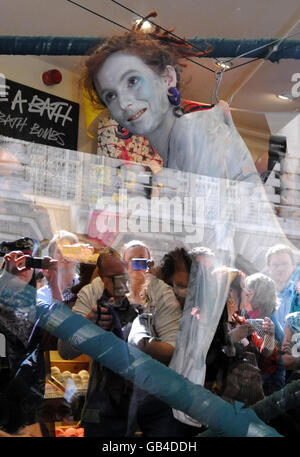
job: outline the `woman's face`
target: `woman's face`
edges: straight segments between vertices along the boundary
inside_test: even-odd
[[[131,279],[132,279],[137,276],[137,277],[144,276],[145,271],[141,270],[133,270],[132,265],[132,259],[135,258],[144,258],[149,259],[149,253],[147,249],[145,247],[141,246],[134,246],[132,247],[127,249],[124,254],[124,261],[126,262],[128,269],[128,273]]]
[[[228,303],[228,315],[230,319],[231,317],[234,312],[238,312],[241,308],[244,308],[245,304],[247,290],[244,278],[240,277],[241,296],[239,298],[239,293],[237,289],[231,287],[229,291],[229,295],[230,299]]]
[[[245,308],[250,305],[252,309],[256,309],[256,307],[254,303],[252,303],[252,299],[254,295],[254,292],[251,290],[245,285],[245,288],[243,288],[242,295],[242,302]]]
[[[73,244],[70,240],[66,239],[63,239],[58,241],[55,247],[53,254],[53,259],[57,260],[58,262],[58,268],[62,270],[66,269],[70,269],[74,268],[77,262],[76,260],[71,260],[65,257],[63,253],[63,246],[70,246]]]
[[[168,77],[159,75],[152,70],[141,58],[134,55],[124,53],[120,51],[113,54],[108,57],[95,75],[94,80],[97,92],[101,99],[107,106],[113,118],[123,127],[135,134],[146,136],[155,131],[165,119],[166,114],[171,108],[167,95],[168,88],[170,84]]]
[[[182,268],[181,270],[176,270],[172,277],[172,280],[174,293],[181,306],[183,307],[184,305],[187,293],[189,280],[189,275],[186,269]]]

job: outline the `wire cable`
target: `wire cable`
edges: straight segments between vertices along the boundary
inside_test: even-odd
[[[229,68],[226,68],[225,71],[226,72],[230,71],[235,69],[249,64],[258,60],[264,59],[267,57],[257,57],[245,62],[242,63]],[[277,51],[274,52],[281,52],[285,50],[293,48],[298,46],[298,42],[297,44],[289,46],[284,47]]]
[[[299,34],[300,34],[300,30],[299,32],[292,33],[285,36],[272,41],[269,43],[256,48],[252,50],[227,60],[222,61],[222,63],[230,63],[235,60],[243,57],[254,52],[265,48],[277,43],[282,42],[288,38],[291,38]],[[202,51],[202,49],[179,36],[174,33],[169,31],[165,28],[159,25],[147,18],[147,20],[150,24],[154,25],[162,30],[179,39],[184,43],[191,45],[196,49]],[[132,13],[144,20],[146,17],[129,8],[116,0],[109,0],[123,8],[127,11]],[[249,63],[253,62],[254,60],[258,60],[262,58],[266,59],[274,52],[279,52],[275,49],[273,49],[264,57],[259,57],[252,60]],[[215,71],[208,67],[204,66],[207,70],[215,73]],[[227,71],[238,67],[235,67],[224,70]],[[187,59],[194,63],[197,63],[192,60]],[[249,62],[241,64],[245,65]],[[223,74],[223,69],[219,74],[222,72]]]
[[[231,63],[232,62],[237,59],[244,57],[254,52],[273,45],[281,42],[281,43],[288,38],[290,38],[300,34],[300,31],[293,33],[277,39],[267,44],[258,47],[239,55],[227,60],[222,60],[221,62],[225,64]],[[278,49],[271,49],[267,54],[267,56],[263,57],[259,57],[265,59],[269,57],[273,52],[278,52]]]
[[[151,24],[157,27],[172,36],[176,38],[181,40],[182,42],[186,44],[191,45],[196,49],[202,52],[203,52],[203,49],[191,43],[187,40],[177,35],[173,32],[156,23],[148,18],[147,19],[147,21]],[[147,18],[146,17],[127,7],[121,3],[115,0],[109,0],[116,4],[120,6],[129,12],[130,12],[138,16],[143,20]],[[212,71],[214,70],[208,69]]]
[[[217,83],[212,95],[218,101],[218,93],[222,78],[225,72],[230,71],[249,64],[255,61],[262,59],[266,60],[273,52],[279,52],[278,47],[276,50],[276,44],[284,42],[287,38],[290,38],[300,34],[300,31],[299,31],[271,41],[270,43],[258,47],[227,60],[222,60],[216,59],[216,61],[226,64],[231,63],[235,60],[239,59],[259,50],[270,47],[270,46],[274,45],[273,49],[270,49],[266,56],[257,57],[241,64],[228,68],[224,68],[218,72],[186,56],[185,59],[213,73],[216,77]],[[65,0],[68,2],[115,25],[129,32],[131,31],[130,29],[109,18],[98,13],[72,0]],[[192,45],[196,49],[202,51],[202,49],[163,27],[159,25],[147,18],[148,22],[174,37],[189,45]],[[116,0],[109,0],[129,12],[139,17],[144,21],[146,17],[129,8]],[[281,51],[294,47],[293,45],[279,50]]]
[[[128,31],[130,31],[131,30],[124,26],[123,26],[120,24],[98,13],[72,0],[66,0],[66,1],[91,13],[115,25],[119,26],[119,27]]]
[[[66,0],[66,1],[87,11],[107,21],[124,29],[129,32],[131,31],[130,29],[110,19],[105,16],[101,15],[93,10],[90,9],[72,0]],[[171,35],[179,39],[184,43],[191,45],[188,41],[183,39],[164,28],[147,19],[149,23],[150,23],[167,32]],[[199,63],[188,57],[185,57],[185,59],[209,71],[214,73],[214,70],[204,65]],[[120,6],[124,7],[127,10],[140,17],[144,20],[144,17],[137,13],[132,10],[131,10],[118,2],[114,2],[116,3]],[[203,51],[203,50],[196,46],[192,45],[194,48]]]

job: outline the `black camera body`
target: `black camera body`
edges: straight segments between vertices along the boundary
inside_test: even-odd
[[[26,257],[25,263],[25,267],[28,268],[40,269],[44,269],[46,268],[45,264],[44,259],[43,257]]]
[[[100,319],[101,313],[101,307],[107,308],[107,313],[110,314],[110,308],[114,309],[118,316],[122,327],[133,321],[137,315],[137,313],[131,305],[126,296],[122,302],[121,306],[113,301],[108,301],[104,298],[105,299],[101,298],[97,300],[98,321]]]

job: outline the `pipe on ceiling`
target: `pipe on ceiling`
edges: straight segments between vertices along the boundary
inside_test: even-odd
[[[74,37],[32,36],[0,36],[0,55],[51,55],[56,56],[60,55],[71,56],[82,56],[87,55],[92,48],[103,43],[106,38],[84,37]],[[246,39],[207,38],[193,38],[188,40],[191,44],[206,50],[207,46],[212,44],[213,50],[207,57],[212,58],[233,58],[261,47],[270,44],[270,46],[252,52],[247,55],[247,58],[265,58],[273,62],[277,62],[281,59],[300,59],[300,40],[286,40],[278,45],[278,50],[268,55],[273,45],[271,43],[276,40],[272,38]]]

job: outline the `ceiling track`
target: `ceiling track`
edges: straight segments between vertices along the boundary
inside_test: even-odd
[[[209,58],[232,58],[247,54],[246,58],[259,58],[268,60],[272,62],[278,62],[282,59],[300,59],[300,40],[288,39],[278,45],[278,50],[271,53],[270,52],[274,45],[275,38],[245,39],[209,38],[194,38],[186,40],[197,48],[201,47],[204,50],[211,46],[213,47],[212,52],[204,57]],[[103,38],[87,37],[22,36],[5,36],[0,36],[0,55],[24,55],[81,56],[88,55],[94,47],[103,43],[107,39]]]
[[[293,45],[287,44],[287,39],[300,22],[300,5],[297,11],[290,19],[286,24],[281,27],[276,36],[277,42],[274,47],[270,46],[265,50],[266,54],[264,59],[261,59],[255,62],[251,65],[251,69],[247,69],[239,78],[235,83],[234,88],[233,86],[223,99],[229,100],[231,104],[233,99],[243,88],[250,80],[261,68],[267,60],[273,61],[271,58],[275,56],[275,61],[278,61],[276,57],[277,51],[281,46],[281,50],[295,49],[298,47],[294,41],[295,48],[289,47]],[[292,42],[295,40],[291,40]]]

